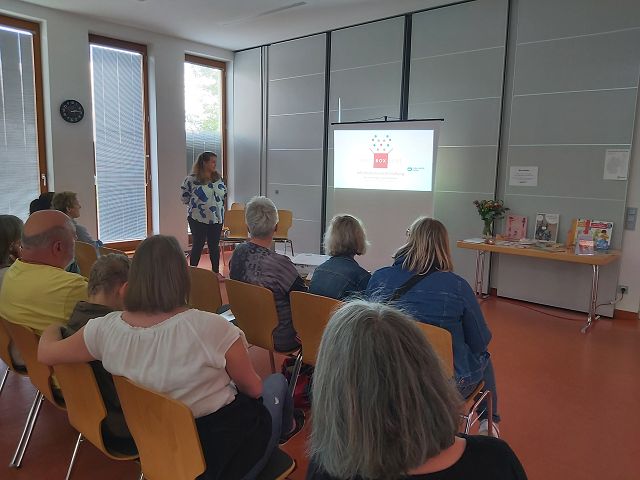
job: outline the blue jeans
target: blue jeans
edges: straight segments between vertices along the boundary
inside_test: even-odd
[[[493,414],[492,417],[494,422],[500,422],[501,418],[498,412],[498,398],[494,371],[491,358],[489,358],[483,373],[483,379],[486,389],[491,391],[492,399]],[[459,389],[460,393],[465,399],[474,391],[478,384],[474,385],[467,385],[461,389]],[[486,419],[487,415],[486,409],[487,407],[486,402],[483,401],[480,406],[483,411],[479,418]]]
[[[293,425],[293,410],[294,412],[293,398],[288,393],[289,384],[282,374],[277,373],[269,376],[263,382],[263,395],[262,393],[263,404],[270,413],[272,420],[272,433],[262,458],[256,463],[243,480],[250,480],[256,478],[268,462],[277,445],[283,431],[289,432]]]

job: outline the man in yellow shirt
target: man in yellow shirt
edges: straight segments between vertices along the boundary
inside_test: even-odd
[[[53,210],[43,210],[32,214],[25,223],[22,238],[22,256],[6,271],[0,292],[0,316],[13,323],[29,327],[39,334],[49,325],[53,323],[67,324],[74,307],[78,301],[87,300],[87,282],[84,277],[64,270],[74,258],[75,240],[75,229],[69,217],[61,212]]]

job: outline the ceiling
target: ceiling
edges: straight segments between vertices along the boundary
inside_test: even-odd
[[[455,0],[106,0],[24,0],[26,2],[86,16],[233,50],[237,50],[293,38],[450,3]]]

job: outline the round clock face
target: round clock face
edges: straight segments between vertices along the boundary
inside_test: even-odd
[[[60,106],[60,114],[64,120],[70,123],[76,123],[83,119],[84,113],[84,109],[80,102],[76,100],[65,100]]]

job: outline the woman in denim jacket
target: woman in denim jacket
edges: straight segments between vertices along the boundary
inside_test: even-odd
[[[482,379],[493,394],[493,421],[500,422],[494,372],[488,349],[491,335],[473,291],[467,281],[453,273],[447,230],[442,223],[432,218],[423,217],[416,219],[407,232],[407,243],[396,252],[393,265],[376,270],[369,282],[366,292],[368,298],[380,301],[388,300],[396,289],[400,287],[416,274],[425,276],[394,303],[418,321],[446,329],[451,333],[453,345],[455,377],[458,388],[463,397],[468,396]],[[487,434],[487,420],[481,416],[480,433]],[[497,437],[497,426],[495,422],[493,435]]]
[[[353,256],[365,254],[367,243],[365,231],[360,220],[350,215],[342,215],[334,216],[325,235],[324,243],[325,251],[332,257],[314,270],[309,290],[311,293],[341,300],[347,297],[357,295],[365,290],[371,275],[356,262]]]

